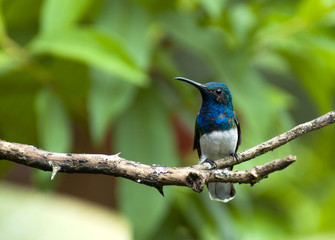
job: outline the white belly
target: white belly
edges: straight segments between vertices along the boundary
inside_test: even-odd
[[[200,144],[201,152],[200,163],[204,162],[206,159],[214,161],[215,160],[222,158],[231,154],[235,152],[236,146],[238,139],[238,133],[237,128],[232,128],[232,129],[224,131],[215,131],[208,134],[205,134],[200,137]]]

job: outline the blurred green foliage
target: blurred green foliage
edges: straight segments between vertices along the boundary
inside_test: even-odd
[[[298,123],[307,121],[333,109],[335,104],[335,1],[329,0],[273,1],[265,0],[239,1],[217,0],[183,0],[165,1],[143,0],[29,0],[2,0],[0,22],[0,103],[2,116],[0,120],[0,138],[9,141],[32,144],[53,151],[67,152],[75,149],[74,127],[83,129],[87,126],[91,138],[85,140],[97,147],[104,143],[107,134],[111,132],[114,153],[121,151],[123,157],[146,163],[176,166],[196,163],[196,155],[191,153],[191,142],[187,154],[180,158],[175,120],[191,135],[196,114],[200,106],[200,96],[196,90],[173,80],[174,76],[184,76],[200,82],[217,81],[225,82],[232,92],[235,109],[239,115],[242,131],[242,150],[251,147],[292,127]],[[334,151],[335,130],[333,126],[309,134],[273,152],[237,167],[243,169],[288,154],[298,155],[298,161],[287,169],[254,186],[237,186],[237,198],[226,205],[210,201],[206,193],[197,194],[188,189],[170,187],[165,189],[166,198],[162,198],[156,190],[125,180],[118,180],[118,209],[132,222],[135,239],[302,239],[335,239],[335,172]],[[1,162],[1,175],[11,170]]]
[[[94,238],[104,239],[102,238],[126,240],[131,239],[131,234],[129,221],[120,214],[105,208],[70,197],[60,196],[57,194],[41,192],[34,190],[16,186],[13,184],[8,184],[0,183],[0,190],[1,196],[0,205],[1,216],[0,219],[0,226],[2,238],[14,240],[30,239],[41,240],[48,239],[52,240],[65,239],[77,239],[90,240]]]

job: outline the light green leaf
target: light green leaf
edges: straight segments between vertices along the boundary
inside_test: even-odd
[[[6,33],[6,28],[3,15],[3,8],[1,5],[0,10],[0,38],[3,39],[5,37]]]
[[[209,16],[213,19],[217,19],[221,17],[223,12],[226,2],[227,4],[227,0],[199,0],[200,3],[205,9],[208,12]]]
[[[231,210],[230,205],[234,204],[233,202],[227,203],[227,206],[223,207],[222,208],[222,203],[215,201],[210,200],[210,198],[204,195],[201,196],[202,203],[205,207],[205,211],[210,215],[210,219],[215,221],[213,222],[217,225],[215,228],[218,232],[219,237],[213,238],[216,239],[240,239],[239,236],[240,232],[236,229],[233,216],[231,212]]]
[[[35,190],[31,190],[16,186],[1,183],[0,188],[0,195],[2,196],[0,200],[0,230],[2,239],[21,240],[21,239],[30,240],[56,240],[60,239],[65,240],[74,240],[79,239],[83,240],[100,239],[106,239],[131,240],[131,230],[129,222],[123,216],[116,212],[109,209],[72,198],[63,196],[56,194],[42,193]]]
[[[17,65],[13,58],[4,52],[2,51],[0,51],[0,75],[1,75],[5,74],[14,69],[18,66]]]
[[[60,99],[48,89],[42,89],[36,97],[36,101],[35,105],[37,116],[37,128],[39,140],[39,145],[44,149],[49,151],[62,152],[67,152],[71,149],[72,139],[70,124],[70,121],[66,111]],[[46,172],[36,169],[32,175],[34,183],[41,189],[46,190],[51,188],[55,186],[55,184],[50,182],[50,172]]]
[[[135,93],[135,86],[125,81],[120,80],[113,76],[97,70],[92,68],[91,73],[91,86],[89,94],[88,104],[88,108],[90,121],[90,125],[91,135],[95,143],[101,144],[106,130],[109,124],[125,110],[129,105],[132,101]]]
[[[59,30],[66,29],[72,27],[80,18],[87,9],[92,1],[92,0],[45,0],[42,7],[40,23],[41,27],[41,32],[46,33],[56,32]]]
[[[115,1],[105,1],[101,11],[97,19],[96,24],[98,28],[112,36],[116,35],[122,39],[122,44],[127,50],[134,62],[142,69],[146,69],[149,67],[152,50],[156,42],[150,31],[150,18],[148,13],[140,6],[133,1],[113,0]]]
[[[252,10],[251,7],[245,4],[237,4],[237,5],[230,9],[229,12],[230,23],[231,23],[234,33],[235,37],[240,40],[239,41],[249,40],[251,39],[247,39],[248,35],[252,29],[256,24],[257,19],[256,16]]]
[[[90,29],[72,29],[70,30],[63,31],[56,33],[38,36],[31,44],[31,49],[35,54],[48,53],[57,56],[69,58],[89,64],[107,72],[112,73],[122,79],[127,80],[133,83],[141,85],[145,84],[148,80],[145,73],[135,66],[133,62],[120,43],[119,39],[113,38],[96,30]]]
[[[303,19],[307,22],[309,22],[312,24],[324,17],[326,15],[333,10],[334,10],[335,5],[335,1],[321,0],[316,1],[314,0],[306,0],[304,1],[300,1],[298,5],[297,11],[297,15]]]
[[[290,73],[290,67],[288,63],[285,58],[281,55],[274,51],[263,51],[265,52],[260,52],[254,55],[253,59],[253,63],[255,67],[259,67],[262,69],[276,73],[280,74],[287,75]]]
[[[49,151],[62,152],[67,152],[71,149],[72,139],[70,124],[70,120],[68,115],[60,99],[49,90],[47,89],[42,89],[38,94],[36,98],[36,103],[37,123],[40,146],[44,149]]]
[[[330,100],[333,95],[334,89],[334,74],[335,72],[332,64],[335,59],[335,45],[333,40],[328,35],[315,35],[308,33],[300,34],[299,37],[293,38],[295,45],[299,45],[299,51],[293,45],[287,48],[284,53],[286,58],[290,63],[292,68],[296,73],[309,93],[311,97],[313,97],[319,108],[323,112],[329,111],[333,108]],[[315,87],[315,83],[317,80],[317,87]]]
[[[207,74],[214,74],[218,73],[223,74],[230,68],[230,65],[234,66],[231,56],[228,49],[232,43],[227,35],[226,35],[214,28],[202,28],[196,24],[194,19],[188,15],[172,13],[167,13],[161,16],[164,29],[169,33],[176,42],[192,53],[192,57],[185,65],[189,68],[184,70],[192,79],[192,76],[197,76],[198,81],[200,81],[199,76],[204,76],[208,78]],[[194,67],[196,61],[193,59],[200,60],[195,57],[201,57],[200,63],[199,67]],[[184,56],[180,56],[180,61],[183,62]],[[210,72],[212,73],[206,73],[206,71]],[[224,54],[225,58],[222,57]]]
[[[172,129],[169,125],[167,112],[152,90],[143,92],[138,97],[136,103],[123,117],[116,126],[115,138],[116,146],[116,151],[120,151],[122,156],[132,160],[142,162],[148,164],[154,164],[176,166],[177,161],[173,141]],[[119,188],[119,202],[122,210],[130,219],[134,227],[135,235],[135,239],[148,239],[154,232],[162,220],[169,206],[171,195],[170,193],[163,198],[156,189],[151,188],[126,180],[121,180]]]

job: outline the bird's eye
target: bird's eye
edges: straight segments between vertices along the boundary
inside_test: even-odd
[[[220,88],[216,90],[216,92],[219,96],[222,92],[222,89]]]

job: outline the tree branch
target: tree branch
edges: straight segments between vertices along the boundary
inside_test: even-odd
[[[113,155],[93,154],[83,154],[61,153],[50,152],[28,145],[16,143],[12,143],[0,140],[0,158],[20,164],[39,169],[52,172],[51,180],[54,178],[57,172],[72,173],[81,173],[102,174],[126,178],[142,184],[155,187],[163,194],[162,186],[173,185],[191,187],[195,192],[201,192],[206,183],[218,181],[223,182],[246,183],[253,184],[265,178],[271,173],[285,168],[291,164],[296,160],[295,156],[288,156],[282,159],[278,159],[245,171],[228,171],[221,168],[235,165],[249,160],[281,146],[286,143],[308,132],[331,124],[335,122],[335,110],[324,115],[309,122],[303,123],[284,133],[245,151],[238,154],[238,158],[228,157],[215,161],[216,165],[216,169],[211,169],[212,167],[208,164],[200,164],[188,167],[169,167],[157,165],[148,165],[124,159],[117,154]]]
[[[238,154],[238,160],[237,160],[230,156],[219,160],[215,161],[217,168],[222,168],[235,165],[249,160],[259,156],[275,149],[293,140],[302,135],[311,131],[316,130],[329,125],[335,122],[335,109],[315,119],[305,123],[299,125],[286,132],[279,135],[252,148],[246,150]],[[206,167],[200,165],[200,169],[206,169]]]

